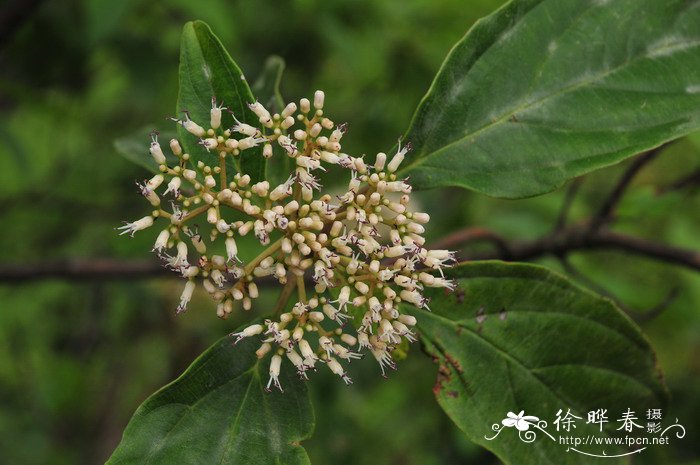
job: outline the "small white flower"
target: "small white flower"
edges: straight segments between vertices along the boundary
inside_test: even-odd
[[[159,253],[163,251],[167,246],[168,241],[170,236],[169,230],[165,229],[159,233],[155,242],[154,246],[152,250]]]
[[[410,151],[411,147],[410,143],[405,145],[402,149],[399,140],[399,148],[397,152],[390,162],[387,166],[387,171],[391,173],[395,172],[403,161],[407,152]]]
[[[328,362],[327,360],[327,365],[332,372],[337,375],[341,377],[341,378],[347,385],[352,384],[352,380],[345,372],[341,364],[335,359],[333,357],[329,357]]]
[[[189,112],[185,111],[184,110],[185,118],[186,119],[182,120],[172,119],[182,126],[190,133],[200,138],[205,136],[206,132],[203,127],[200,126],[190,119]]]
[[[149,150],[153,158],[157,164],[161,165],[166,163],[166,158],[157,139],[158,133],[154,131],[151,135],[152,141]]]
[[[375,348],[370,346],[370,351],[380,366],[381,372],[383,377],[386,378],[386,368],[396,369],[396,365],[391,356],[386,350],[385,348]]]
[[[193,280],[189,280],[186,284],[182,293],[179,304],[177,308],[177,314],[184,312],[186,309],[187,305],[191,299],[193,292],[195,288],[195,284]]]
[[[278,388],[280,392],[284,392],[279,381],[279,377],[282,358],[276,354],[272,356],[270,364],[269,373],[270,378],[265,389],[269,392],[271,389],[271,384]]]
[[[218,129],[221,124],[222,111],[225,107],[224,108],[223,104],[217,106],[216,98],[212,96],[212,107],[210,111],[210,124],[212,129]]]
[[[260,122],[266,126],[272,122],[270,112],[266,109],[265,109],[263,105],[256,101],[252,104],[248,104],[248,106],[258,117]]]
[[[261,324],[255,324],[245,328],[245,329],[241,331],[236,333],[236,332],[229,334],[230,337],[236,337],[234,344],[239,343],[242,339],[256,335],[261,334],[264,328]]]
[[[127,222],[122,226],[118,227],[117,230],[121,230],[120,235],[129,234],[133,237],[134,233],[152,226],[154,221],[153,217],[149,215],[142,218],[131,223]]]

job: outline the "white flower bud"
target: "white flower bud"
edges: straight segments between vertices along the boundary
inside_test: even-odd
[[[266,143],[263,148],[263,157],[268,159],[272,157],[273,153],[272,146],[270,143]]]
[[[321,151],[320,153],[320,157],[324,162],[332,164],[337,164],[339,160],[339,156],[331,152],[325,151]]]
[[[323,91],[319,90],[317,90],[314,95],[314,107],[319,110],[323,108],[325,97],[325,95]]]
[[[211,224],[215,224],[219,221],[219,216],[216,208],[213,207],[208,209],[207,214],[207,222]]]
[[[356,290],[362,294],[367,294],[369,291],[369,286],[365,283],[361,281],[357,281],[354,286]]]
[[[159,252],[160,252],[167,247],[167,243],[169,239],[170,235],[169,230],[165,229],[159,233],[155,242],[153,250]]]
[[[178,123],[182,125],[187,131],[196,136],[200,138],[206,136],[206,131],[200,126],[190,119],[189,114],[185,113],[185,121],[178,121]]]
[[[295,122],[294,118],[291,116],[287,116],[289,117],[285,117],[285,118],[280,125],[282,129],[286,130],[293,126]]]
[[[182,173],[184,178],[191,182],[195,180],[197,175],[196,171],[188,169],[184,169]]]
[[[225,220],[221,219],[216,223],[216,228],[219,232],[223,234],[230,230],[230,226]]]
[[[169,145],[171,150],[173,154],[179,157],[183,153],[182,149],[178,140],[173,138],[169,141]]]
[[[146,185],[149,189],[154,190],[158,188],[162,183],[164,180],[164,176],[160,174],[157,174],[147,181]]]
[[[253,282],[251,282],[248,286],[248,295],[252,298],[258,298],[259,294],[257,285]]]
[[[272,347],[270,343],[263,343],[255,352],[258,359],[262,359],[271,349]]]
[[[248,104],[249,108],[258,116],[260,122],[266,125],[272,122],[270,112],[266,109],[265,109],[263,105],[256,101],[252,104]]]
[[[375,163],[374,167],[377,172],[381,172],[384,169],[387,157],[385,153],[381,152],[377,154]]]
[[[425,224],[429,222],[430,218],[429,213],[416,212],[414,213],[413,214],[413,220],[418,223],[423,224]]]
[[[297,105],[293,102],[291,102],[285,107],[281,113],[282,118],[287,118],[291,116],[297,109]]]
[[[322,127],[319,123],[315,123],[311,128],[308,133],[313,137],[317,137],[320,133],[322,129]],[[325,145],[325,143],[322,144],[320,140],[318,141],[319,145]]]
[[[238,140],[231,138],[230,139],[226,139],[224,143],[225,147],[231,151],[232,151],[238,148],[239,144],[238,145]]]

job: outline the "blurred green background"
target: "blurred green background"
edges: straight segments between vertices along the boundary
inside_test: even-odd
[[[146,231],[132,239],[117,236],[114,229],[122,220],[139,218],[148,209],[133,184],[147,173],[116,154],[112,141],[146,126],[164,130],[170,127],[164,118],[175,113],[180,29],[187,19],[207,21],[252,82],[269,54],[278,54],[288,62],[281,89],[287,100],[310,96],[317,87],[326,90],[328,114],[337,122],[350,121],[350,133],[342,140],[348,153],[369,154],[388,149],[406,129],[415,108],[448,50],[475,20],[499,7],[500,0],[402,0],[250,2],[163,0],[60,0],[51,2],[7,0],[0,5],[0,106],[0,252],[2,265],[29,264],[68,258],[107,257],[140,260],[147,258],[154,236]],[[186,315],[174,316],[181,285],[177,279],[143,279],[137,280],[0,282],[0,464],[101,464],[110,455],[133,411],[150,393],[179,374],[202,350],[237,326],[242,319],[219,320],[207,298],[195,299]],[[311,379],[318,425],[314,437],[305,444],[314,464],[497,464],[493,455],[469,443],[441,412],[432,396],[435,368],[415,345],[397,373],[383,381],[372,362],[352,364],[353,386],[345,388],[323,371]],[[582,273],[617,296],[630,312],[649,310],[677,287],[678,296],[660,316],[641,324],[655,346],[673,398],[673,412],[688,429],[687,439],[641,458],[643,463],[697,463],[700,401],[700,274],[617,252],[572,253],[571,262]],[[660,195],[658,190],[700,165],[700,136],[680,141],[640,173],[621,206],[617,230],[681,246],[700,249],[700,205],[697,186]],[[521,202],[496,200],[458,190],[432,191],[417,196],[434,217],[429,237],[434,240],[460,227],[483,225],[511,239],[534,238],[552,229],[565,194],[564,190]],[[574,221],[593,213],[625,164],[586,177],[572,209]],[[560,262],[543,258],[542,263],[560,270]]]

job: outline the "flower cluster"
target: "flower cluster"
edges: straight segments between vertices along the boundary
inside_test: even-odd
[[[454,283],[443,276],[441,271],[455,260],[450,251],[425,249],[423,232],[430,215],[410,210],[411,185],[396,174],[410,146],[400,146],[394,156],[378,153],[372,164],[341,152],[341,141],[347,126],[338,125],[323,115],[324,92],[316,91],[313,101],[301,99],[298,106],[291,102],[278,114],[272,114],[258,102],[249,105],[261,124],[254,126],[237,121],[231,128],[222,128],[222,111],[228,111],[213,98],[208,130],[191,119],[187,113],[178,122],[208,151],[218,156],[215,166],[193,161],[176,138],[169,142],[169,149],[178,161],[171,167],[155,133],[149,151],[162,172],[138,186],[141,192],[154,208],[152,214],[120,227],[123,235],[164,223],[153,248],[169,267],[187,279],[177,311],[184,312],[198,281],[217,304],[217,315],[225,319],[237,305],[248,311],[260,293],[256,280],[278,281],[283,287],[275,317],[231,335],[237,341],[259,335],[263,341],[256,354],[261,358],[272,351],[268,385],[282,389],[278,379],[283,355],[287,357],[302,377],[322,363],[347,383],[352,382],[342,364],[361,357],[361,351],[369,351],[379,364],[382,374],[395,366],[391,352],[404,340],[415,341],[415,317],[400,312],[400,303],[428,309],[428,299],[423,296],[424,286],[453,289]],[[290,157],[296,167],[286,180],[275,186],[264,180],[255,182],[245,172],[227,173],[231,166],[239,167],[242,156],[274,157]],[[349,176],[347,189],[338,195],[323,193],[319,175],[329,169],[346,170]],[[256,257],[244,264],[239,257],[238,238],[252,234],[263,248]],[[191,223],[202,215],[212,230],[200,231]]]

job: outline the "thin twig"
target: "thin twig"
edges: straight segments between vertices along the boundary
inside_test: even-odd
[[[661,151],[665,149],[668,145],[662,145],[635,157],[632,162],[620,178],[594,218],[590,223],[591,229],[598,229],[613,220],[616,208],[622,199],[626,191],[635,177],[643,167],[656,158]]]
[[[457,231],[437,241],[430,246],[431,249],[456,249],[461,248],[468,244],[475,242],[489,242],[495,245],[498,251],[500,256],[507,260],[510,255],[510,248],[507,240],[494,232],[484,228],[474,227]]]
[[[583,181],[584,177],[578,177],[571,182],[566,192],[558,218],[555,227],[555,231],[558,231],[562,229],[566,226],[572,205],[574,200]]]
[[[168,278],[183,279],[180,274],[168,269],[158,262],[152,261],[139,261],[104,258],[89,258],[27,264],[0,264],[0,283],[7,283],[16,284],[44,280],[87,281],[91,282],[109,280],[140,280],[146,278]],[[256,283],[260,286],[274,286],[279,285],[277,279],[271,275],[256,279]],[[313,285],[311,277],[304,277],[306,285]]]
[[[141,279],[145,277],[178,277],[179,275],[165,268],[161,263],[153,261],[129,261],[110,259],[93,258],[81,260],[75,259],[51,262],[46,262],[26,264],[0,264],[0,282],[6,282],[14,283],[44,279],[58,279],[78,281],[89,281],[115,279],[122,280],[128,280]]]
[[[686,176],[679,179],[667,186],[663,187],[658,190],[658,194],[665,194],[667,193],[694,187],[700,186],[700,167]]]
[[[620,308],[624,308],[624,306],[620,300],[613,293],[603,286],[586,275],[573,265],[567,257],[559,257],[559,261],[562,267],[567,274],[577,280],[586,287],[601,295],[609,298],[614,301]]]
[[[611,291],[584,274],[572,264],[567,257],[560,257],[560,262],[567,274],[577,280],[582,284],[597,293],[610,299],[623,311],[631,318],[638,322],[643,322],[651,320],[657,317],[670,306],[680,293],[680,289],[676,287],[672,289],[660,303],[645,311],[634,310],[629,308],[620,298]]]
[[[610,231],[596,231],[590,232],[586,224],[573,226],[532,241],[524,241],[511,244],[509,261],[528,261],[548,255],[559,257],[564,256],[572,251],[598,249],[608,249],[624,251],[661,261],[682,266],[700,272],[700,252],[693,250],[673,246]],[[500,254],[491,252],[471,255],[470,259],[506,259]]]
[[[642,322],[649,321],[656,318],[671,306],[680,293],[680,288],[677,287],[670,290],[663,301],[651,308],[645,312],[637,313],[631,315],[634,320],[638,322]]]

